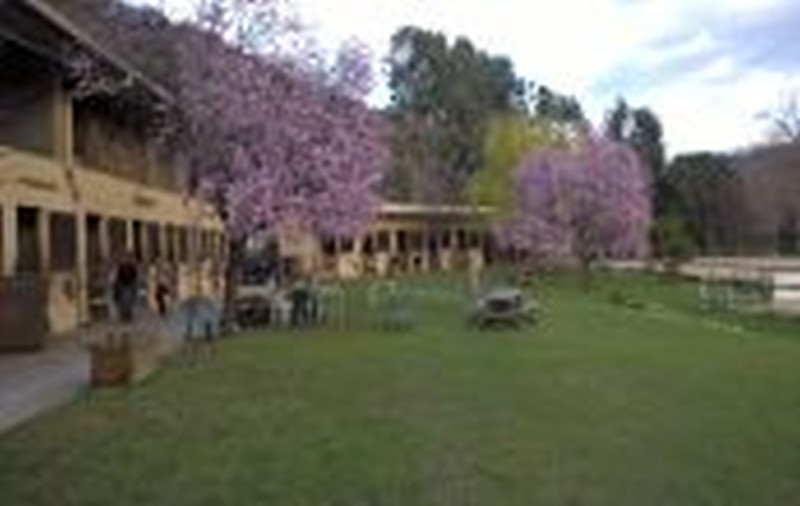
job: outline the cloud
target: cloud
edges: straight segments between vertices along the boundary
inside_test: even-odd
[[[353,0],[291,0],[323,46],[333,47],[354,36],[366,42],[379,58],[388,52],[390,35],[400,26],[411,24],[445,32],[448,36],[466,35],[482,48],[511,57],[521,75],[579,97],[592,117],[599,121],[618,95],[624,95],[634,104],[648,105],[661,115],[672,154],[689,149],[730,149],[758,140],[764,129],[753,117],[773,105],[785,90],[800,85],[800,59],[794,54],[800,43],[800,3],[796,0]],[[372,96],[376,104],[386,103],[389,95],[384,83]],[[169,7],[178,7],[191,0],[162,0]]]
[[[692,72],[722,58],[730,60],[736,67],[747,70],[766,70],[784,72],[800,71],[800,62],[796,55],[796,48],[800,42],[800,6],[788,1],[757,2],[753,0],[733,0],[733,8],[710,9],[701,13],[691,21],[684,22],[678,32],[668,34],[651,42],[642,53],[661,56],[657,70],[670,77]]]
[[[794,53],[800,42],[800,6],[790,0],[732,0],[725,2],[709,2],[681,5],[679,1],[672,9],[664,11],[671,20],[667,24],[668,28],[655,28],[653,36],[642,44],[628,47],[618,63],[597,76],[587,92],[589,102],[607,101],[620,94],[627,96],[635,103],[649,105],[660,114],[665,125],[666,135],[672,153],[688,150],[707,149],[727,150],[741,147],[763,140],[765,124],[756,117],[775,104],[781,94],[792,89],[800,89],[800,61]]]

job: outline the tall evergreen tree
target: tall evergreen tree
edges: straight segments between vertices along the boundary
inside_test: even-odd
[[[431,201],[460,200],[468,178],[481,166],[483,141],[491,117],[498,113],[507,112],[523,107],[523,87],[509,59],[488,54],[476,48],[470,40],[461,37],[451,42],[443,34],[406,26],[392,36],[390,58],[390,87],[392,91],[390,114],[396,130],[394,146],[396,165],[392,180],[408,193],[397,197]]]

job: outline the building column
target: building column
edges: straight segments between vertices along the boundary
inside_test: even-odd
[[[134,236],[133,219],[124,218],[125,228],[125,250],[128,252],[132,252],[134,249]]]
[[[40,207],[38,210],[38,224],[37,222],[39,245],[39,254],[40,258],[39,273],[45,273],[50,271],[51,261],[51,250],[49,229],[50,227],[50,212],[46,209]]]
[[[387,251],[390,257],[394,257],[398,250],[397,233],[397,229],[392,228],[385,229],[389,239],[388,244],[388,249]]]
[[[141,262],[144,265],[149,265],[149,261],[151,257],[151,247],[149,243],[149,223],[145,220],[139,220],[140,226],[140,235],[141,253],[142,257]]]
[[[453,232],[448,224],[444,228],[440,229],[439,246],[440,244],[440,261],[442,270],[449,272],[451,270],[452,262]],[[447,241],[445,241],[445,236],[447,237]]]
[[[87,213],[83,210],[76,210],[75,214],[76,236],[76,263],[78,306],[78,321],[81,323],[86,323],[90,320],[89,313],[89,293],[88,286],[89,282],[88,263],[87,236]]]
[[[418,265],[415,265],[415,273],[418,266],[418,271],[423,273],[427,271],[427,253],[425,245],[426,236],[424,227],[416,223],[412,232],[414,239],[414,248],[412,258],[419,261]]]
[[[17,203],[12,199],[6,199],[3,203],[2,223],[3,231],[3,253],[2,257],[4,265],[0,265],[0,274],[11,276],[15,273],[18,247],[17,244],[18,235],[17,228]]]
[[[72,98],[69,93],[64,88],[60,78],[55,78],[53,86],[53,137],[55,158],[65,166],[71,168],[74,164],[74,140],[73,107]]]
[[[103,264],[107,265],[112,260],[110,257],[110,244],[109,229],[108,225],[109,221],[105,216],[99,215],[99,235],[100,253]]]

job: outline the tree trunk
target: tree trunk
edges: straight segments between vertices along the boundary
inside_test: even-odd
[[[225,268],[225,282],[223,306],[223,320],[225,328],[230,329],[236,322],[235,305],[235,301],[239,283],[239,276],[245,249],[245,241],[241,239],[232,239],[228,241],[228,256]]]

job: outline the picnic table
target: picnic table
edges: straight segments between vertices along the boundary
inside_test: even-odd
[[[539,308],[535,301],[527,297],[521,289],[510,287],[492,289],[477,300],[470,316],[471,322],[481,328],[498,325],[517,327],[527,324],[534,324],[537,319]]]

